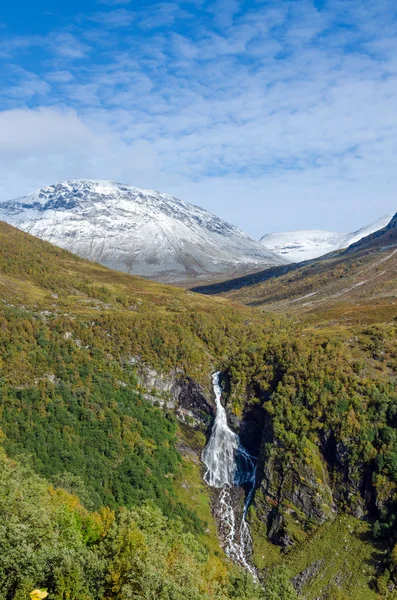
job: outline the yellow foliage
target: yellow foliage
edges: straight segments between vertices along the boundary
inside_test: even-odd
[[[45,590],[35,589],[30,594],[31,599],[34,600],[44,600],[46,597],[47,599],[48,594]]]

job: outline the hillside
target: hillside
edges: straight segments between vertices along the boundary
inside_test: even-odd
[[[115,271],[86,261],[3,223],[0,227],[0,291],[1,401],[0,422],[5,453],[0,478],[0,505],[5,525],[0,528],[0,580],[6,600],[19,600],[35,587],[47,587],[53,600],[120,600],[143,597],[165,600],[228,598],[252,600],[280,598],[371,600],[385,597],[396,579],[395,526],[397,476],[396,459],[397,356],[395,323],[317,329],[277,314],[268,314],[221,298],[210,298]],[[224,555],[225,544],[217,517],[217,491],[204,485],[200,455],[209,435],[214,414],[211,374],[220,369],[228,420],[246,448],[257,458],[256,482],[248,517],[252,538],[252,559],[263,587],[259,587]],[[236,489],[236,512],[244,497],[244,489]]]
[[[0,227],[0,297],[2,303],[0,333],[1,358],[0,415],[1,440],[7,455],[21,464],[1,455],[0,498],[2,522],[8,524],[0,529],[0,598],[21,598],[37,586],[49,589],[52,598],[120,599],[142,593],[161,599],[182,598],[259,599],[257,588],[227,562],[217,540],[215,522],[211,514],[209,493],[201,479],[197,454],[202,447],[212,410],[188,376],[191,372],[205,387],[211,372],[211,323],[221,318],[222,302],[204,302],[181,290],[158,285],[92,264],[2,223]],[[242,317],[231,308],[225,316],[238,330]],[[201,404],[188,403],[187,393],[194,385]],[[197,330],[208,327],[208,344],[202,342]],[[171,568],[173,559],[186,566],[178,570]],[[23,503],[12,503],[19,488]],[[175,416],[173,394],[180,398]],[[183,422],[196,423],[196,429],[191,429]],[[174,382],[169,387],[165,374]]]
[[[386,227],[358,241],[342,252],[333,253],[320,259],[285,267],[280,267],[206,287],[196,288],[199,292],[213,294],[226,294],[230,299],[237,300],[247,305],[302,318],[306,321],[325,323],[339,321],[345,323],[368,323],[389,321],[397,315],[397,308],[394,303],[397,292],[397,279],[396,275],[397,255],[396,216]]]
[[[181,283],[212,280],[249,272],[276,264],[283,264],[284,260],[238,229],[202,208],[184,202],[166,194],[107,181],[71,180],[39,189],[26,197],[0,204],[0,219],[34,235],[73,252],[82,257],[98,262],[114,269],[169,283]]]

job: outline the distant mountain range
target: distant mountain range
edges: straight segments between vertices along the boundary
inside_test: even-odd
[[[43,188],[25,197],[0,204],[0,219],[36,236],[75,253],[80,256],[103,264],[111,268],[169,283],[182,283],[215,279],[253,271],[276,265],[285,264],[285,260],[237,228],[205,210],[165,194],[108,181],[70,180]]]
[[[386,215],[374,223],[362,228],[352,233],[340,233],[323,230],[298,230],[280,233],[272,233],[264,235],[260,240],[263,245],[281,256],[289,263],[295,263],[320,257],[333,251],[345,248],[365,237],[385,227],[391,220],[393,215]]]

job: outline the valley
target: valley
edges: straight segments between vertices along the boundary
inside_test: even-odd
[[[0,600],[397,600],[397,208],[396,204],[397,74],[397,3],[390,0],[266,0],[75,0],[60,2],[2,2],[0,27]]]
[[[320,258],[284,267],[278,267],[216,284],[194,288],[198,292],[206,294],[218,294],[254,307],[289,314],[295,318],[302,316],[305,321],[326,323],[339,322],[349,324],[379,322],[390,320],[395,316],[394,300],[396,296],[396,253],[397,241],[395,230],[397,220],[395,215],[386,227],[356,242],[345,250],[331,253]]]

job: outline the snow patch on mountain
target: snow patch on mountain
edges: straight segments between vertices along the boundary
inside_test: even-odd
[[[279,233],[271,233],[263,236],[260,241],[267,249],[271,250],[285,258],[290,263],[303,261],[320,257],[333,251],[348,247],[352,244],[386,226],[391,220],[393,215],[388,215],[381,218],[374,223],[352,233],[339,233],[330,231],[316,230],[301,230]]]
[[[189,204],[165,194],[108,181],[72,180],[42,188],[25,197],[0,204],[0,219],[5,221],[31,234],[68,250],[80,256],[103,264],[111,268],[167,282],[178,283],[237,274],[286,263],[286,261],[240,230],[200,207]]]

